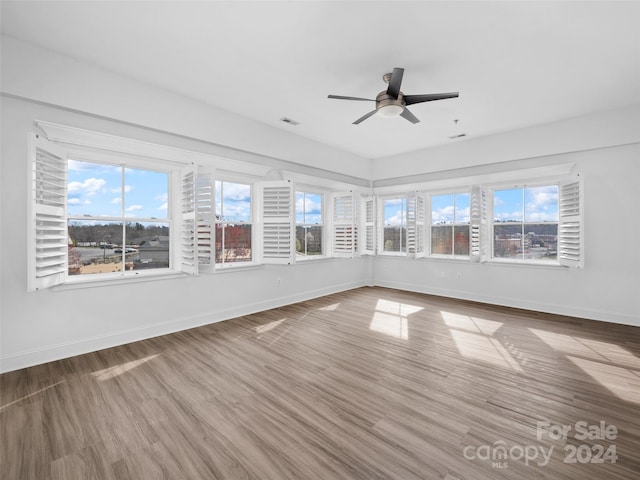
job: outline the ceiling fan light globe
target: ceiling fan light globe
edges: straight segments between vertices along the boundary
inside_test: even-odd
[[[378,109],[378,114],[384,117],[390,118],[399,116],[404,111],[404,107],[400,105],[389,104],[383,106]]]

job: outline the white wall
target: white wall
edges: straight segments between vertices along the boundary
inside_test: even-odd
[[[543,159],[534,158],[516,162],[519,168],[568,163],[576,163],[571,173],[579,173],[584,182],[585,269],[570,269],[562,267],[521,266],[492,263],[474,264],[462,261],[427,259],[412,260],[393,257],[377,256],[374,261],[374,283],[378,285],[515,307],[640,326],[640,224],[637,212],[640,200],[640,142],[629,145],[606,147],[585,151],[547,156]],[[486,141],[499,142],[501,136]],[[481,157],[485,152],[478,149],[477,154]],[[426,159],[431,152],[422,152]],[[510,162],[502,164],[506,170]],[[474,168],[475,173],[483,169]]]
[[[363,285],[369,283],[371,275],[370,259],[314,261],[290,266],[263,266],[248,270],[126,284],[72,289],[66,287],[27,293],[27,233],[30,220],[27,216],[27,206],[29,199],[27,145],[27,132],[36,131],[33,120],[44,120],[137,138],[144,134],[146,140],[171,146],[184,147],[184,139],[13,98],[2,98],[1,200],[0,265],[0,319],[1,323],[0,370],[7,371],[221,320]]]
[[[268,157],[367,179],[371,177],[371,164],[367,159],[238,115],[131,79],[113,72],[83,63],[68,57],[36,47],[6,36],[2,36],[2,51],[1,88],[4,93],[16,96],[150,128]]]

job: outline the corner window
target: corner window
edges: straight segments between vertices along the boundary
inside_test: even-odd
[[[296,192],[295,197],[296,227],[296,255],[302,258],[323,255],[323,195],[318,193],[300,192]]]
[[[245,262],[251,262],[253,258],[252,251],[252,228],[251,185],[247,184],[221,181],[215,181],[216,224],[215,235],[215,264],[221,266],[228,263]]]
[[[469,256],[470,248],[470,193],[456,193],[456,194],[431,195],[431,255],[458,256],[465,257]]]
[[[494,190],[493,199],[493,258],[528,260],[544,262],[557,262],[558,234],[558,185]]]
[[[83,161],[69,160],[67,164],[68,173],[67,194],[68,260],[68,275],[91,275],[118,272],[170,268],[170,221],[168,213],[169,173],[114,165],[93,163]]]

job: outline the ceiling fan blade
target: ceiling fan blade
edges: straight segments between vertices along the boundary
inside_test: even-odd
[[[352,123],[355,125],[359,124],[363,121],[372,116],[378,111],[376,110],[374,110],[370,112],[361,117]]]
[[[407,106],[418,103],[447,99],[452,98],[457,98],[460,94],[457,92],[453,92],[449,93],[430,94],[416,95],[405,95],[403,98]]]
[[[390,78],[389,83],[387,90],[387,94],[392,96],[393,98],[397,99],[399,94],[403,76],[404,70],[403,68],[399,68],[395,67],[393,71]]]
[[[376,101],[373,99],[369,99],[365,98],[348,96],[328,95],[328,98],[333,99],[349,100],[364,101]]]
[[[412,123],[415,124],[420,122],[420,120],[416,117],[415,117],[406,107],[400,115],[402,117],[406,119]]]

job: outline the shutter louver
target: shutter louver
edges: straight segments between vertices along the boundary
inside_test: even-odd
[[[215,227],[214,188],[212,172],[205,168],[194,166],[182,168],[181,175],[181,250],[180,254],[182,271],[194,275],[204,272],[213,272],[215,267],[215,255],[214,251],[215,239]]]
[[[198,273],[197,262],[196,217],[196,167],[190,166],[181,170],[181,243],[180,247],[181,271],[194,275]]]
[[[363,223],[364,241],[361,242],[362,248],[362,253],[365,255],[375,255],[376,243],[375,218],[376,214],[375,203],[375,197],[369,196],[364,199],[363,206]]]
[[[559,184],[559,214],[558,237],[558,260],[561,265],[577,268],[584,267],[583,248],[582,223],[582,186],[580,181],[570,181]]]
[[[66,216],[67,176],[67,164],[66,153],[56,146],[34,134],[30,139],[29,149],[32,160],[31,176],[32,180],[31,190],[33,196],[31,204],[33,223],[30,241],[32,247],[30,259],[29,291],[35,291],[42,288],[47,288],[61,283],[66,279],[69,243]]]
[[[486,189],[480,186],[473,186],[471,190],[470,220],[471,224],[470,257],[471,261],[477,263],[486,262],[488,257],[488,245],[489,241],[488,230],[488,206],[487,204],[488,194]]]
[[[406,209],[407,227],[407,248],[408,254],[412,255],[416,258],[421,258],[425,256],[425,197],[421,194],[417,193],[413,196],[408,196]]]
[[[215,272],[215,203],[214,182],[212,172],[207,169],[200,167],[195,177],[195,235],[198,272]]]
[[[332,194],[333,214],[332,230],[333,250],[332,255],[338,257],[353,257],[357,249],[357,234],[355,212],[355,200],[353,194]]]
[[[262,195],[262,259],[263,263],[280,264],[292,264],[295,260],[295,228],[293,222],[293,186],[290,181],[276,181],[261,183]]]

